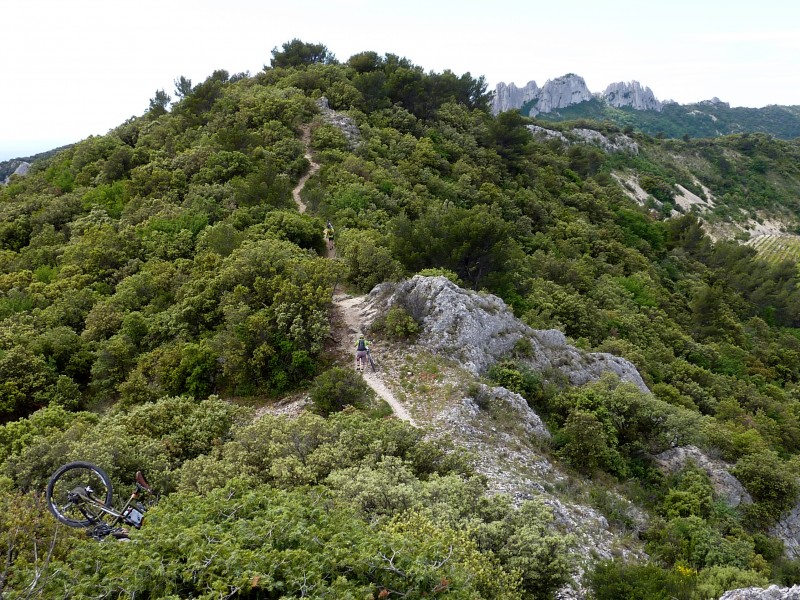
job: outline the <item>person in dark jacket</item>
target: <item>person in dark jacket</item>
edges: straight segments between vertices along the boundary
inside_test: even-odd
[[[367,359],[367,355],[369,350],[369,342],[365,339],[363,334],[360,334],[356,344],[356,370],[362,372],[364,371]]]

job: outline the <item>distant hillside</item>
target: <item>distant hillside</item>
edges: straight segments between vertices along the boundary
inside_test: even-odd
[[[67,145],[30,156],[24,157],[20,157],[4,161],[0,161],[0,184],[8,177],[15,172],[18,167],[24,162],[31,163],[49,158],[61,151],[72,146]]]
[[[623,128],[631,128],[650,135],[671,138],[708,138],[740,133],[766,133],[781,139],[792,139],[800,137],[800,106],[784,106],[772,105],[762,108],[730,107],[726,102],[708,101],[685,105],[674,103],[665,103],[661,112],[636,110],[630,107],[614,108],[596,97],[588,101],[551,112],[537,114],[535,118],[547,121],[565,121],[581,119],[590,119],[600,121],[609,121]],[[526,107],[522,106],[521,113],[525,113]]]

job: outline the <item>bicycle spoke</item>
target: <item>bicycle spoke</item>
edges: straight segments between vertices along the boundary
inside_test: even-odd
[[[47,497],[50,510],[59,521],[73,527],[83,527],[102,521],[103,513],[99,507],[109,502],[111,498],[111,491],[110,482],[103,471],[90,463],[77,462],[66,465],[55,473],[48,484]]]

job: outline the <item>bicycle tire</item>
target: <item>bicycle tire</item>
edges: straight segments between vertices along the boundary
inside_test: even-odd
[[[70,527],[81,528],[96,524],[102,520],[102,511],[93,511],[91,506],[79,505],[69,500],[66,495],[77,486],[91,487],[99,502],[110,508],[113,495],[113,490],[111,480],[103,469],[91,463],[82,461],[75,461],[61,466],[53,474],[48,483],[46,491],[46,498],[48,508],[58,521]]]

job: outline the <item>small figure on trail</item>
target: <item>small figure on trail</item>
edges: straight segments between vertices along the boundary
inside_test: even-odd
[[[328,250],[333,250],[334,246],[334,230],[333,226],[330,221],[327,221],[327,226],[324,233],[327,243]]]
[[[360,334],[356,346],[356,371],[364,372],[369,350],[369,342],[365,339],[363,334]]]

